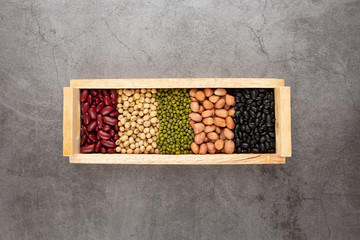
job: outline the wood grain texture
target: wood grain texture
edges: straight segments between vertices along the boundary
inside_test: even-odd
[[[155,164],[178,165],[184,165],[188,164],[195,165],[231,164],[229,165],[246,164],[285,164],[285,158],[275,154],[217,154],[213,155],[209,154],[203,155],[194,155],[190,154],[184,155],[173,155],[151,154],[76,154],[71,156],[70,157],[70,163],[87,164]]]
[[[77,89],[70,87],[65,87],[63,93],[64,97],[63,110],[63,156],[69,156],[80,152],[80,98],[80,93],[79,89]]]
[[[275,129],[276,133],[276,153],[283,157],[291,157],[292,153],[291,140],[291,104],[290,87],[280,87],[274,89],[275,103],[275,107],[276,125]]]
[[[94,89],[100,88],[105,89],[109,89],[116,88],[114,89],[125,88],[272,88],[284,86],[284,80],[282,79],[249,78],[165,78],[163,79],[78,79],[70,81],[70,86],[75,88]]]
[[[72,133],[73,118],[72,103],[74,98],[73,97],[73,88],[69,87],[65,87],[63,90],[63,155],[65,156],[69,156],[73,154]]]

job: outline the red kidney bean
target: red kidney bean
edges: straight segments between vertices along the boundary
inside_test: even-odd
[[[94,120],[97,118],[95,108],[90,108],[88,112],[91,119]]]
[[[92,89],[93,90],[89,90],[90,94],[95,97],[99,94],[98,93],[97,91]]]
[[[87,100],[88,96],[88,90],[84,89],[82,91],[81,89],[80,101],[83,102]]]
[[[99,130],[98,125],[95,129],[96,132]]]
[[[111,125],[116,125],[118,123],[118,119],[109,117],[108,116],[104,116],[103,120],[104,122],[105,123]]]
[[[89,153],[94,151],[95,145],[96,144],[88,144],[90,145],[86,145],[82,147],[81,148],[81,152],[85,153]]]
[[[95,100],[95,104],[97,105],[101,102],[100,101],[97,97]]]
[[[101,113],[103,116],[107,115],[111,112],[113,111],[113,107],[109,106],[107,106],[103,108],[101,112]]]
[[[98,104],[96,108],[96,112],[98,113],[103,109],[104,105],[104,103],[102,102]]]
[[[101,140],[101,144],[106,147],[111,148],[116,147],[116,145],[113,141]]]
[[[117,151],[113,148],[108,148],[107,151],[109,153],[115,153]]]
[[[101,147],[101,151],[102,153],[106,153],[106,148],[105,147]]]
[[[90,106],[92,103],[92,97],[93,96],[89,95],[88,94],[87,101],[89,104]]]
[[[116,132],[114,136],[113,136],[115,141],[119,139],[119,136]]]
[[[82,109],[82,113],[84,114],[88,111],[90,107],[89,102],[88,104],[87,102],[83,104]]]
[[[110,91],[110,97],[112,104],[116,104],[117,102],[117,94],[116,90],[112,89]]]
[[[87,140],[87,139],[86,135],[85,135],[81,137],[81,144],[79,145],[84,146]]]
[[[115,134],[115,132],[112,128],[109,132],[109,133],[112,138]]]
[[[97,122],[95,121],[90,121],[92,122],[88,125],[87,129],[89,132],[94,130],[96,128],[97,124]]]
[[[108,131],[112,128],[108,125],[103,125],[103,128],[102,129],[107,132]]]
[[[101,138],[105,140],[107,140],[112,136],[110,134],[102,130],[100,130],[99,129],[98,134],[100,137]]]
[[[103,91],[100,89],[96,90],[100,93]]]
[[[110,95],[107,89],[103,89],[102,92],[105,98],[105,96],[110,96]]]
[[[98,152],[96,153],[100,152],[101,144],[101,143],[99,140],[96,144],[95,148],[95,152]]]
[[[113,111],[110,113],[109,114],[110,117],[118,117],[119,116],[119,112],[115,110],[116,111]]]
[[[100,93],[98,96],[98,98],[101,99],[99,100],[103,102],[104,100],[104,96]]]
[[[117,131],[119,131],[119,127],[117,123],[114,127],[115,127],[115,131],[119,132]]]
[[[90,117],[88,113],[85,113],[83,116],[83,121],[84,125],[89,125],[91,120],[90,121]]]
[[[98,114],[97,116],[97,120],[98,128],[101,129],[103,128],[103,119],[101,114]]]
[[[109,106],[110,105],[111,107],[112,104],[110,100],[110,97],[109,96],[105,96],[104,99],[104,101],[105,105]]]
[[[90,108],[88,111],[90,118],[93,120],[97,119],[96,110],[94,108]]]
[[[97,142],[97,138],[95,134],[91,133],[93,134],[89,134],[89,139],[94,142]]]

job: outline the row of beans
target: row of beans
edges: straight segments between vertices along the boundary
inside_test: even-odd
[[[273,89],[209,89],[141,89],[81,90],[80,98],[81,106],[81,153],[101,153],[146,154],[177,154],[254,153],[275,153],[275,117],[274,94]]]

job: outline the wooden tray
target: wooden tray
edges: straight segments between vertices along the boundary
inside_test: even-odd
[[[70,87],[64,87],[63,138],[63,156],[69,156],[70,163],[94,164],[285,164],[285,157],[291,157],[291,118],[290,95],[290,87],[285,87],[283,79],[230,78],[181,78],[175,79],[92,79],[70,80]],[[192,154],[178,155],[150,154],[121,154],[117,153],[111,154],[80,154],[80,128],[81,124],[80,111],[80,89],[123,89],[126,88],[216,88],[274,88],[275,104],[275,113],[276,121],[275,125],[276,137],[276,154],[216,154],[196,155]]]

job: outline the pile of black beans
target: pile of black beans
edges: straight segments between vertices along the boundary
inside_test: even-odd
[[[231,89],[230,91],[235,97],[236,103],[235,107],[236,113],[233,119],[235,123],[235,128],[234,130],[235,136],[234,140],[236,153],[275,153],[275,116],[274,93],[273,89]]]

